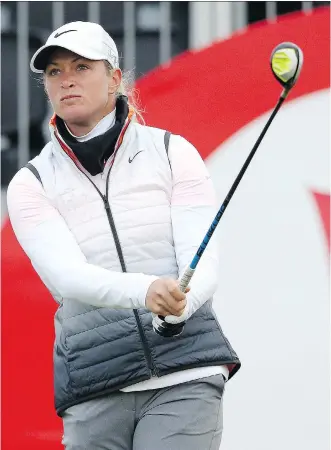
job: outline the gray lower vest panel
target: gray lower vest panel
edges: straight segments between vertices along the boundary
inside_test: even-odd
[[[159,376],[190,368],[222,364],[233,364],[230,377],[240,368],[240,362],[236,354],[223,334],[209,302],[202,307],[189,319],[181,336],[174,338],[162,338],[152,330],[152,315],[146,310],[138,310],[144,332],[143,341],[132,311],[87,307],[78,302],[71,309],[64,314],[61,306],[56,315],[57,336],[54,349],[55,407],[59,416],[67,407],[122,388],[150,378],[153,373]],[[77,315],[70,315],[78,312],[76,306],[83,310]]]

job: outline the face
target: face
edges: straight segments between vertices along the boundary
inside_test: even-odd
[[[115,69],[110,73],[107,69],[103,61],[95,61],[89,60],[69,51],[62,49],[58,49],[51,56],[45,70],[45,85],[47,93],[55,113],[65,121],[67,125],[92,127],[97,123],[106,115],[114,109],[116,100],[115,94],[121,81],[121,73],[120,69]]]

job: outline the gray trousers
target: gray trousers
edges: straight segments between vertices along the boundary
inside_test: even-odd
[[[222,435],[223,419],[222,403],[224,388],[224,379],[222,375],[217,375],[161,389],[125,393],[120,391],[79,404],[67,409],[63,415],[64,434],[62,442],[66,450],[199,450],[219,450]]]

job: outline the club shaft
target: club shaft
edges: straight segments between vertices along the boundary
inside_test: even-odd
[[[272,122],[277,113],[285,99],[285,96],[282,94],[279,99],[277,104],[269,118],[261,133],[248,156],[240,171],[230,189],[215,217],[190,265],[189,268],[193,270],[195,269],[202,255],[208,244],[210,239],[214,232],[223,214],[247,169],[259,146]]]
[[[223,202],[206,234],[191,263],[182,276],[180,282],[180,289],[184,293],[193,275],[197,265],[213,234],[223,214],[248,167],[258,148],[266,133],[287,95],[288,91],[285,89],[282,93],[274,109],[262,131],[242,167]],[[157,316],[162,320],[166,320],[162,315]]]

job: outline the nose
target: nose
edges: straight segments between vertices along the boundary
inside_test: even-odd
[[[73,88],[75,85],[75,81],[70,77],[65,77],[62,79],[61,86],[64,90],[65,89]]]

